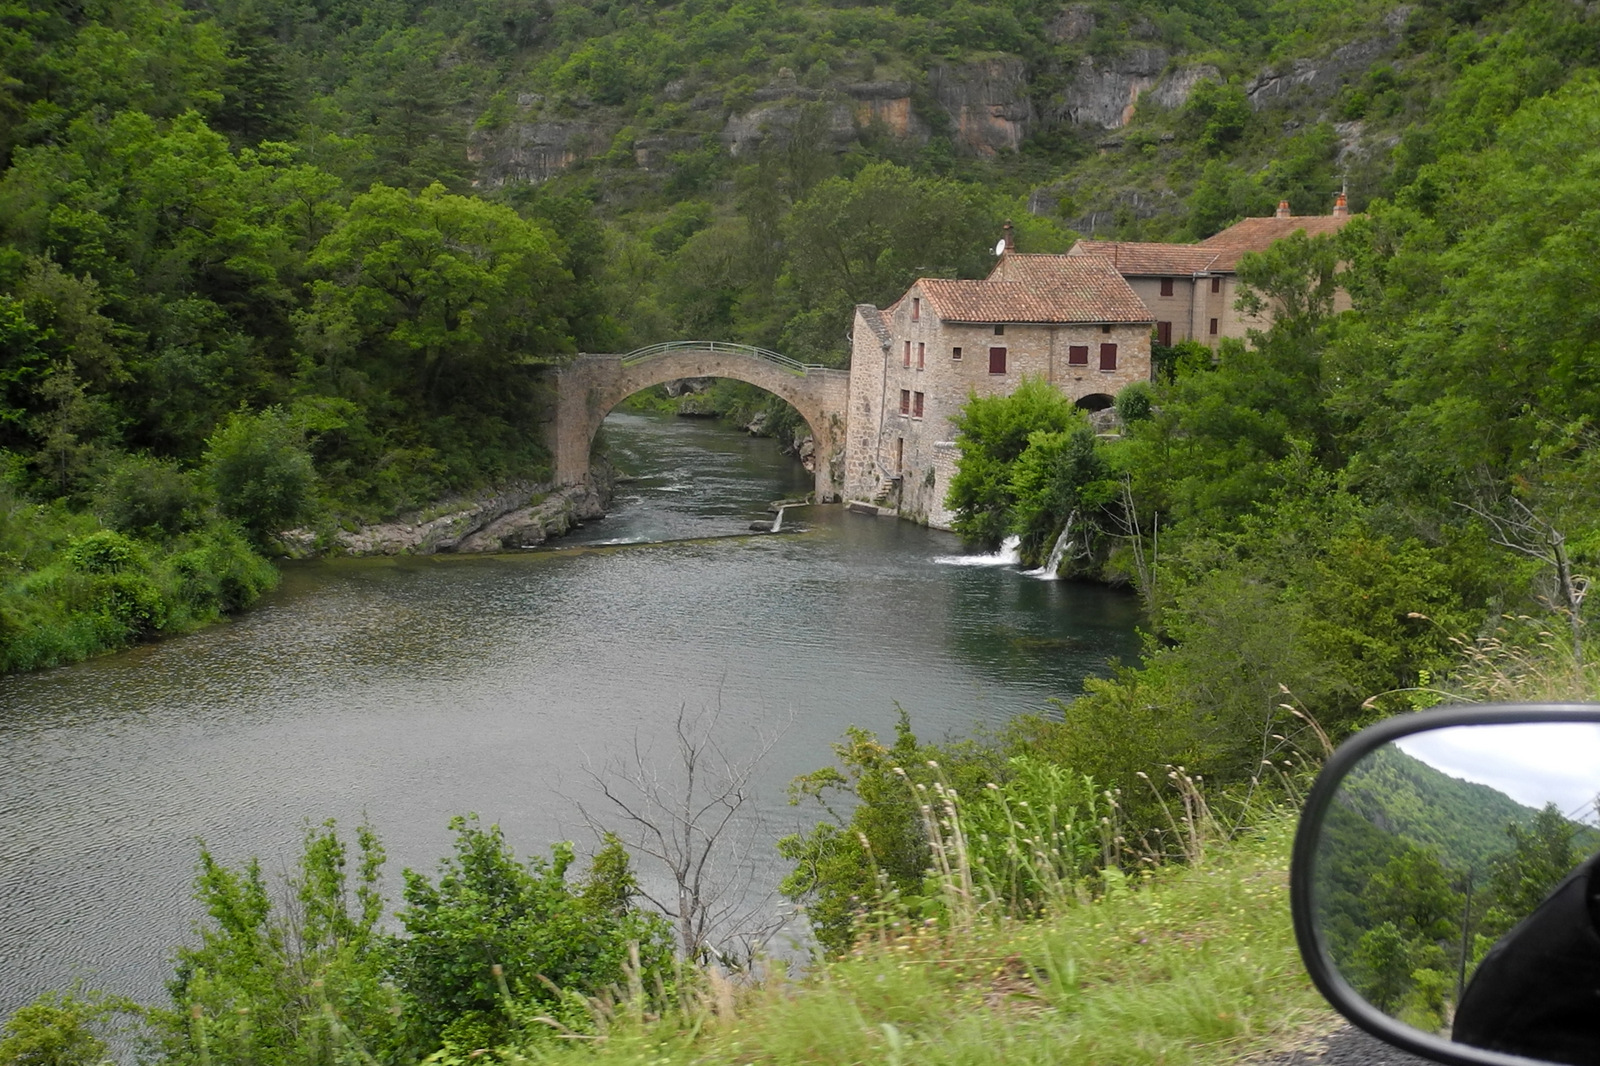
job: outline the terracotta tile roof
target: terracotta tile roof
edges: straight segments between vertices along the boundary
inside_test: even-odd
[[[1308,237],[1335,234],[1355,216],[1343,215],[1304,216],[1246,218],[1199,243],[1201,247],[1214,250],[1218,255],[1213,270],[1233,271],[1239,259],[1245,252],[1262,252],[1273,243],[1298,231],[1304,231]]]
[[[878,339],[881,345],[886,348],[891,344],[891,333],[886,313],[869,304],[857,304],[856,308],[857,314]]]
[[[1096,257],[1007,253],[988,278],[981,280],[920,279],[916,285],[928,300],[935,315],[946,321],[974,323],[1146,323],[1154,320],[1127,282],[1106,262]]]
[[[1218,256],[1217,250],[1197,245],[1087,240],[1079,240],[1067,254],[1075,256],[1094,255],[1110,260],[1120,273],[1126,276],[1187,276],[1207,271]]]

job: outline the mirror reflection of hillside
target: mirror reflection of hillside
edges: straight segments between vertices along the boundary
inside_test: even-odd
[[[1344,779],[1322,830],[1317,860],[1316,903],[1322,935],[1334,963],[1351,986],[1379,1010],[1420,1029],[1448,1036],[1455,1006],[1483,958],[1501,937],[1526,918],[1569,873],[1600,847],[1600,833],[1593,825],[1594,798],[1574,810],[1559,785],[1543,793],[1549,801],[1537,806],[1517,801],[1500,789],[1454,776],[1391,743],[1367,756]],[[1525,798],[1535,794],[1520,786],[1537,778],[1511,768],[1502,783]],[[1530,735],[1490,737],[1508,754]],[[1460,728],[1537,731],[1544,725]],[[1407,738],[1403,743],[1434,761],[1440,761]],[[1517,758],[1506,757],[1502,764],[1516,768]]]

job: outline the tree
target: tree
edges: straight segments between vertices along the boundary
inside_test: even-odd
[[[1565,879],[1582,858],[1575,843],[1576,828],[1553,803],[1548,803],[1536,814],[1531,825],[1524,827],[1514,823],[1506,825],[1506,833],[1511,843],[1510,850],[1491,862],[1487,906],[1482,932],[1491,936],[1502,934],[1531,913],[1561,881]]]
[[[259,543],[265,543],[304,516],[311,504],[316,475],[301,436],[278,407],[251,414],[238,411],[208,440],[204,466],[222,513],[242,525]]]
[[[310,314],[326,335],[355,337],[354,357],[373,380],[415,400],[424,414],[438,414],[454,401],[493,407],[511,367],[547,361],[572,347],[563,314],[563,302],[571,276],[560,266],[550,234],[540,223],[524,220],[508,207],[448,193],[436,183],[417,193],[378,185],[355,199],[341,224],[321,242],[310,263],[323,277],[314,284],[315,302]]]
[[[576,854],[570,841],[553,845],[550,858],[515,859],[499,826],[482,827],[475,816],[456,817],[449,823],[456,834],[455,855],[440,862],[437,882],[415,871],[405,870],[404,906],[397,915],[407,935],[391,941],[391,974],[404,1003],[407,1048],[422,1055],[446,1043],[465,1051],[504,1044],[518,1030],[550,1031],[540,1017],[552,1015],[569,1026],[585,1023],[582,997],[625,982],[633,951],[642,970],[634,975],[647,988],[658,987],[672,975],[671,937],[663,921],[632,906],[636,886],[622,845],[610,839],[594,858],[588,882],[576,886],[566,879]],[[569,999],[579,993],[576,1013]]]
[[[1012,480],[1014,465],[1028,448],[1032,433],[1063,434],[1081,423],[1081,416],[1065,396],[1042,380],[1024,379],[1010,396],[970,397],[955,420],[960,458],[947,495],[947,504],[957,512],[952,528],[967,542],[994,549],[1011,530],[1016,495]]]
[[[675,774],[663,775],[660,761],[636,742],[631,758],[586,771],[615,816],[622,818],[629,846],[665,867],[670,879],[670,892],[658,894],[642,887],[637,891],[675,924],[683,957],[702,961],[714,955],[735,964],[747,964],[781,926],[765,910],[771,894],[752,900],[757,874],[753,858],[762,836],[760,823],[751,820],[755,804],[754,775],[778,738],[766,739],[751,757],[735,761],[715,739],[720,713],[712,712],[693,719],[681,706],[674,724]],[[597,829],[606,819],[579,806],[587,822]]]

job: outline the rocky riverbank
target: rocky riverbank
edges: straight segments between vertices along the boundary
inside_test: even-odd
[[[318,554],[365,556],[384,555],[493,552],[533,547],[572,531],[583,522],[604,516],[614,490],[615,472],[596,458],[588,484],[558,487],[548,482],[518,482],[435,503],[428,508],[403,514],[389,521],[333,533],[330,543],[308,528],[290,531],[281,537],[292,555],[303,557]]]

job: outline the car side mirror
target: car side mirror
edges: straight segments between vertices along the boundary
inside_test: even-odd
[[[1291,872],[1292,916],[1302,957],[1317,988],[1350,1022],[1397,1047],[1455,1066],[1600,1062],[1600,827],[1596,807],[1600,784],[1600,705],[1492,705],[1438,709],[1386,719],[1351,738],[1329,758],[1307,799],[1295,841]]]

